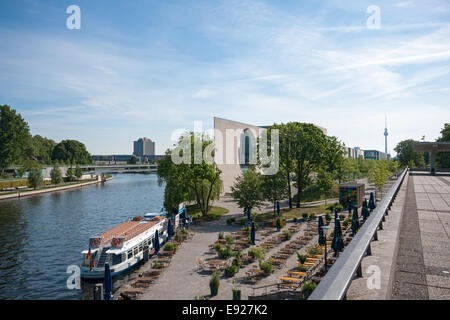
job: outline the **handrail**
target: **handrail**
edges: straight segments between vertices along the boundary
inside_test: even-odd
[[[395,184],[391,187],[363,225],[359,231],[333,265],[328,271],[324,278],[310,296],[308,300],[341,300],[346,298],[346,293],[351,283],[355,273],[361,276],[361,262],[366,253],[370,253],[370,244],[373,238],[376,238],[378,229],[382,229],[382,223],[394,200],[408,170],[407,167],[398,178]]]

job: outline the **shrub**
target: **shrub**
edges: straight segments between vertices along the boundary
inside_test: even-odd
[[[332,220],[332,216],[328,211],[325,216],[325,220],[329,222],[330,221]]]
[[[256,259],[259,260],[264,259],[265,255],[265,248],[261,247],[253,247],[248,250],[248,254],[252,259]]]
[[[312,220],[316,219],[316,214],[314,213],[310,213],[309,215],[309,219]]]
[[[219,232],[218,237],[218,239],[223,239],[224,237],[224,233],[223,232]]]
[[[307,220],[306,219],[308,218],[309,214],[305,212],[302,214],[303,219]]]
[[[276,220],[276,227],[278,231],[283,228],[283,224],[281,219],[279,216]]]
[[[314,290],[315,289],[317,285],[312,281],[310,280],[306,282],[305,283],[302,288],[302,292],[305,300],[306,299],[307,299]]]
[[[233,277],[236,272],[237,274],[238,268],[236,265],[233,265],[226,267],[224,271],[225,276],[231,277],[232,275]]]
[[[303,272],[309,271],[308,270],[309,268],[305,266],[301,265],[300,265],[297,267],[298,271]]]
[[[77,179],[81,179],[82,175],[83,175],[81,167],[78,164],[75,169],[75,170],[74,174]]]
[[[349,221],[348,220],[344,220],[343,224],[342,224],[345,229],[349,224]]]
[[[297,217],[294,217],[293,221],[296,222],[298,221]]]
[[[307,256],[305,255],[299,254],[297,251],[297,257],[300,264],[302,265],[306,262],[307,258]]]
[[[231,246],[227,245],[225,248],[221,246],[220,245],[220,249],[216,250],[218,252],[219,256],[223,258],[227,258],[233,255],[232,249]]]
[[[292,233],[290,231],[286,231],[282,234],[284,234],[284,237],[285,241],[290,240],[292,236]]]
[[[316,244],[311,246],[308,249],[308,253],[311,255],[316,255],[321,253],[320,248],[319,250],[319,245]]]
[[[346,216],[342,214],[340,216],[339,214],[339,218],[342,222],[346,217]]]
[[[272,271],[272,263],[270,258],[269,260],[265,261],[260,261],[259,266],[262,271],[266,274],[270,274]]]
[[[234,239],[229,235],[227,235],[225,239],[226,239],[226,242],[228,245],[232,245],[234,243]]]
[[[167,243],[164,247],[164,251],[173,251],[173,253],[175,253],[177,249],[177,245],[174,243]]]
[[[240,225],[243,226],[245,226],[247,224],[247,220],[245,219],[241,219],[240,221]]]
[[[233,258],[232,265],[237,267],[238,268],[242,267],[243,262],[242,262],[240,258],[235,258],[234,260]]]
[[[162,264],[156,261],[153,265],[153,268],[156,269],[161,269],[162,268]]]
[[[211,296],[215,296],[218,294],[218,290],[220,285],[220,278],[218,273],[216,272],[214,272],[211,277],[209,284],[210,288]]]

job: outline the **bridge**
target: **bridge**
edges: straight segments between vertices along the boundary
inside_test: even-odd
[[[310,296],[308,300],[407,300],[450,299],[450,174],[413,171],[406,169],[389,189],[383,199],[378,203],[376,208],[331,267]]]

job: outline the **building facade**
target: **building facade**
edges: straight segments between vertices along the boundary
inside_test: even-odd
[[[221,176],[223,183],[223,194],[227,194],[231,193],[231,188],[237,178],[247,169],[249,164],[256,164],[255,154],[257,153],[252,151],[256,150],[258,137],[270,126],[257,126],[240,122],[214,117],[214,141],[216,149],[214,160],[217,166],[222,171]],[[327,132],[325,128],[317,126],[326,136]]]
[[[387,157],[389,156],[385,153],[377,150],[364,150],[364,159],[381,160],[389,158]]]
[[[133,152],[134,155],[140,158],[146,157],[150,159],[154,157],[155,155],[155,144],[152,140],[145,137],[144,138],[140,138],[136,141],[134,141],[134,145]]]
[[[357,159],[358,158],[363,158],[364,160],[364,151],[362,150],[358,147],[353,148],[347,147],[345,147],[344,154],[345,157],[348,158],[353,158]]]

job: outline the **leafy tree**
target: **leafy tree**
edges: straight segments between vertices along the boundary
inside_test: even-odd
[[[181,136],[174,150],[168,150],[164,159],[158,163],[164,166],[160,170],[158,165],[158,176],[161,183],[165,180],[166,184],[165,196],[170,198],[165,198],[166,206],[168,201],[172,207],[176,206],[168,192],[168,188],[176,192],[175,198],[183,200],[178,203],[185,201],[195,201],[199,207],[203,216],[207,216],[211,206],[212,201],[218,199],[222,190],[223,183],[220,177],[221,171],[213,161],[214,153],[213,149],[214,145],[212,141],[208,136],[196,134],[191,131]],[[172,153],[188,160],[177,164],[173,163],[172,158]],[[195,150],[196,145],[201,147],[201,159],[197,157]],[[208,154],[210,152],[211,161],[202,156]]]
[[[280,169],[276,174],[272,175],[266,175],[262,176],[262,184],[261,186],[263,194],[263,198],[268,201],[272,202],[274,205],[274,216],[276,213],[276,202],[285,199],[288,195],[286,185],[286,181],[284,173]]]
[[[52,164],[52,153],[54,148],[56,144],[53,140],[45,138],[39,135],[36,135],[31,138],[31,142],[27,150],[27,154],[29,157],[33,157],[37,159],[42,163],[47,164]]]
[[[52,159],[65,161],[65,163],[74,165],[77,164],[88,164],[92,161],[91,156],[87,151],[85,145],[79,141],[73,140],[63,140],[55,146],[52,153]]]
[[[333,187],[334,183],[333,181],[333,177],[331,173],[326,171],[322,169],[320,169],[318,174],[317,177],[317,184],[322,193],[324,194],[325,198],[325,204],[327,204],[327,200],[330,192]]]
[[[69,167],[66,172],[66,177],[69,182],[71,182],[75,180],[75,176],[73,170],[73,168],[71,167]]]
[[[436,161],[436,165],[441,168],[450,168],[450,152],[441,152],[437,154]],[[446,123],[441,131],[441,136],[436,140],[439,142],[450,142],[450,123]]]
[[[75,174],[75,176],[78,180],[81,179],[81,178],[83,174],[81,167],[78,165],[76,165],[74,176]]]
[[[413,147],[415,141],[411,139],[407,139],[409,140],[404,140],[398,143],[394,149],[397,153],[400,164],[402,167],[406,167],[408,165],[412,165],[412,167],[425,168],[425,163],[424,156],[422,152],[414,152]]]
[[[382,189],[384,185],[387,181],[389,177],[390,173],[388,169],[385,161],[379,160],[376,165],[374,169],[370,171],[368,179],[369,182],[375,184],[376,189],[380,191],[382,191]]]
[[[130,164],[136,164],[137,162],[137,158],[134,154],[132,155],[131,156],[127,163]]]
[[[28,180],[31,186],[35,189],[44,183],[43,181],[42,170],[41,170],[38,168],[35,167],[31,169],[29,173]]]
[[[291,149],[293,137],[289,132],[287,124],[273,124],[268,130],[268,137],[271,137],[271,130],[279,130],[279,159],[280,171],[284,174],[286,182],[285,186],[286,186],[287,195],[289,202],[289,207],[292,208],[291,178],[291,174],[294,170],[294,161],[291,156]]]
[[[309,180],[310,174],[314,169],[318,169],[323,163],[325,151],[327,147],[327,139],[322,130],[312,124],[292,122],[287,124],[289,128],[287,134],[292,137],[291,155],[295,162],[295,167],[297,178],[298,195],[296,201],[296,207],[299,208],[300,206],[301,195]]]
[[[248,170],[238,177],[237,177],[235,182],[231,188],[232,193],[232,197],[237,201],[238,206],[244,210],[249,207],[254,208],[260,208],[263,204],[263,194],[261,186],[262,184],[262,179],[260,174],[256,172],[254,168],[250,167]]]
[[[341,179],[340,173],[344,165],[345,158],[344,157],[344,145],[334,136],[330,137],[326,137],[328,143],[326,145],[323,161],[322,168],[325,168],[327,172],[328,172],[332,175],[332,179]]]
[[[29,127],[20,114],[16,113],[16,110],[12,109],[7,105],[2,105],[0,108],[0,169],[2,173],[5,169],[14,164],[20,164],[25,159],[26,153],[26,149],[30,143],[31,136],[29,132]]]
[[[56,166],[55,165],[51,171],[50,170],[50,175],[52,184],[58,184],[62,182],[62,173],[60,168]]]

